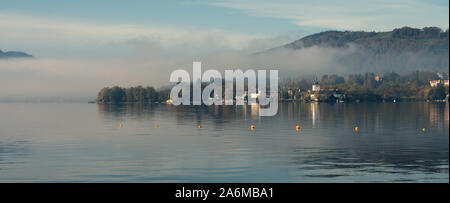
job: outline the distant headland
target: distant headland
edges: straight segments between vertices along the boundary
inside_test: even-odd
[[[13,51],[9,51],[3,52],[5,51],[0,50],[0,59],[5,59],[22,58],[34,58],[33,56],[24,52]]]

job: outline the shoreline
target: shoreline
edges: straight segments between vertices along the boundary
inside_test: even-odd
[[[313,101],[293,100],[281,100],[277,103],[281,104],[282,103],[345,103],[396,103],[446,103],[450,102],[447,100],[400,100],[393,102],[395,101],[385,101],[387,100],[381,101],[372,101],[368,100],[358,101],[347,101],[341,102],[321,101]],[[171,105],[170,103],[162,102],[145,103],[141,102],[122,102],[118,103],[108,102],[88,102],[88,104],[140,104],[146,104],[144,105],[151,104],[166,104]],[[205,105],[185,105],[188,106],[207,106]],[[223,105],[217,105],[213,104],[210,106],[225,106]],[[236,106],[234,103],[233,105],[229,105],[232,106]]]

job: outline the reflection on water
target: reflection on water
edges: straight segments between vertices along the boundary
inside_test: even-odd
[[[445,103],[361,103],[357,104],[297,103],[282,103],[275,117],[259,117],[259,106],[175,106],[163,104],[142,105],[36,104],[0,104],[0,182],[33,181],[62,181],[85,182],[89,181],[120,182],[394,182],[448,182],[449,130],[449,105]],[[249,130],[252,123],[257,127],[254,131]],[[296,124],[301,126],[300,133],[295,130]],[[359,127],[359,132],[354,131],[355,126]]]

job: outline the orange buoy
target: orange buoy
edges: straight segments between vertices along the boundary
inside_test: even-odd
[[[251,129],[252,131],[255,130],[255,125],[251,125]]]
[[[359,131],[359,127],[356,126],[354,129],[355,131]]]
[[[296,131],[299,131],[301,128],[298,124],[296,127]]]
[[[155,128],[159,128],[159,125],[157,124],[155,124]]]
[[[124,125],[125,124],[120,124],[120,127],[123,127]]]

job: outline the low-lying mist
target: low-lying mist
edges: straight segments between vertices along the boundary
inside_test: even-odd
[[[281,79],[289,77],[306,77],[319,76],[323,74],[333,74],[346,75],[355,73],[374,72],[378,73],[389,72],[405,72],[418,70],[441,71],[448,71],[448,52],[445,58],[439,52],[433,55],[416,53],[403,53],[392,55],[371,53],[353,44],[343,48],[310,47],[296,50],[281,48],[257,53],[221,47],[204,52],[199,53],[195,51],[199,47],[193,46],[177,47],[172,49],[164,48],[156,43],[141,40],[132,42],[137,44],[131,53],[118,57],[80,58],[48,59],[22,59],[0,60],[0,101],[44,99],[85,101],[94,99],[101,88],[116,85],[124,87],[143,85],[157,87],[168,85],[170,73],[176,69],[184,69],[192,72],[192,61],[202,61],[202,70],[213,69],[221,70],[230,69],[278,69]]]

